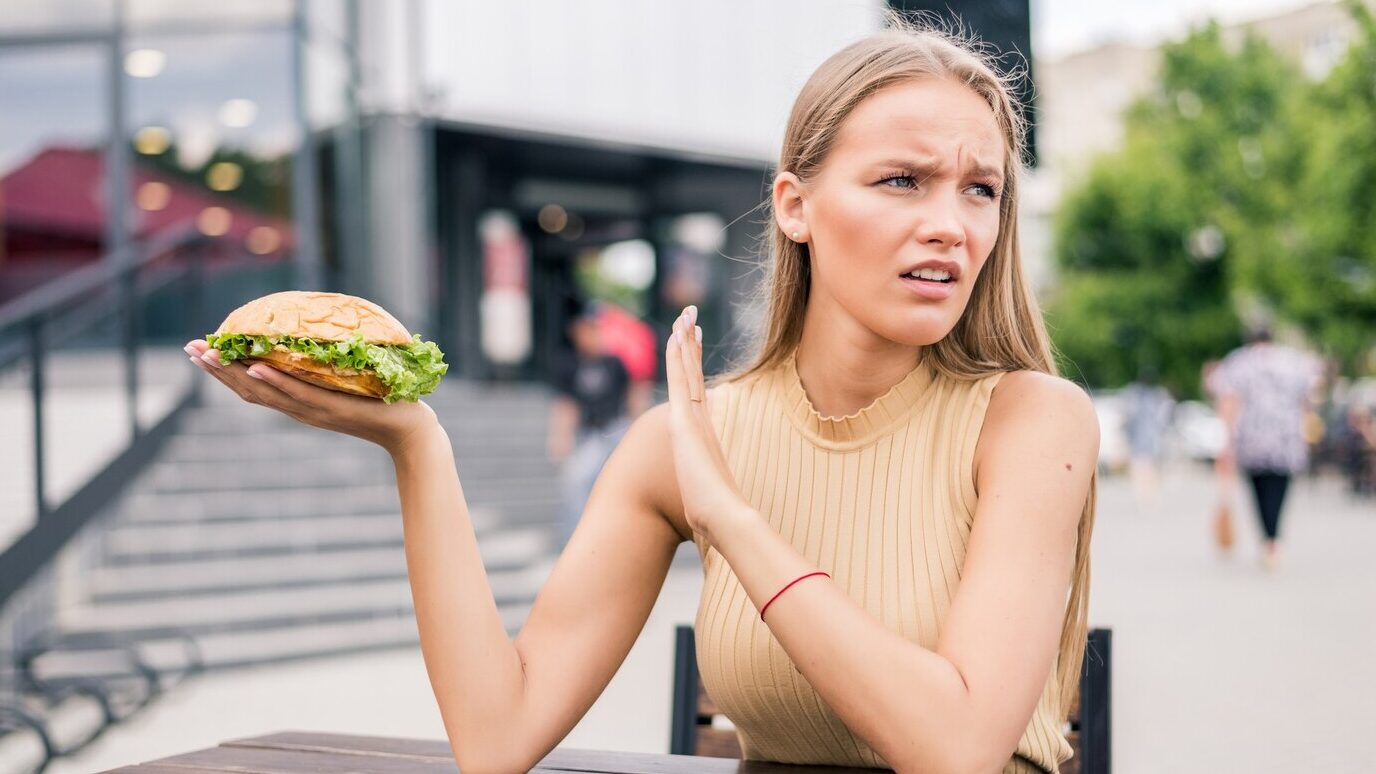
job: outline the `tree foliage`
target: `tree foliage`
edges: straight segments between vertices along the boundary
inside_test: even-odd
[[[1376,344],[1376,231],[1367,226],[1376,222],[1376,27],[1366,9],[1353,5],[1362,33],[1338,66],[1319,82],[1306,81],[1292,62],[1255,37],[1229,47],[1220,26],[1212,23],[1163,48],[1157,87],[1128,108],[1123,147],[1094,161],[1083,179],[1066,192],[1055,226],[1055,257],[1061,281],[1048,307],[1048,320],[1067,373],[1095,386],[1118,386],[1132,379],[1144,365],[1154,368],[1177,394],[1198,395],[1201,365],[1238,344],[1243,325],[1259,315],[1296,328],[1351,369],[1359,366],[1362,353]]]

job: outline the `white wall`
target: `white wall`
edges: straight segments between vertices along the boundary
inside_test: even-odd
[[[770,160],[776,157],[789,107],[806,78],[819,63],[847,43],[880,26],[881,0],[590,0],[547,2],[532,0],[410,0],[423,3],[421,43],[426,87],[435,94],[427,112],[439,116]]]

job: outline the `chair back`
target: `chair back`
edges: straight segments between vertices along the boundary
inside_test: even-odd
[[[739,758],[742,752],[734,728],[716,706],[702,685],[697,666],[693,626],[681,625],[676,628],[674,680],[670,754]],[[1076,754],[1061,767],[1061,774],[1110,774],[1110,741],[1111,629],[1102,628],[1089,631],[1081,681],[1079,702],[1069,713],[1066,737]]]

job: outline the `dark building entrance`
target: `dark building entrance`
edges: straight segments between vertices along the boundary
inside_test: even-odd
[[[583,290],[577,280],[579,256],[610,245],[636,242],[653,269],[640,297],[642,316],[664,334],[683,301],[699,304],[704,328],[717,332],[719,345],[708,352],[707,370],[719,369],[735,345],[726,336],[739,321],[739,306],[754,278],[749,264],[734,259],[753,258],[764,209],[753,211],[768,197],[768,167],[760,162],[465,124],[441,123],[433,127],[434,217],[439,287],[434,288],[436,336],[455,372],[467,378],[544,380],[554,355],[568,345],[563,331]],[[696,221],[699,236],[706,216],[707,242],[684,231],[685,216]]]

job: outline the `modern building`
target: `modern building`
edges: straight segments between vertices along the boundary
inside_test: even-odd
[[[770,165],[792,97],[820,58],[879,24],[883,3],[795,3],[788,14],[719,0],[691,4],[587,3],[451,3],[432,0],[258,0],[228,4],[117,0],[15,3],[0,21],[0,94],[8,113],[0,137],[0,294],[13,296],[71,268],[178,225],[215,235],[224,249],[266,266],[289,254],[293,272],[280,276],[287,287],[337,289],[373,298],[445,350],[456,374],[478,378],[540,378],[551,351],[560,346],[579,272],[597,275],[650,320],[672,320],[671,306],[699,303],[707,327],[729,342],[748,325],[747,293]],[[36,243],[32,214],[40,197],[48,208],[82,213],[79,251],[59,231]],[[83,178],[65,177],[36,192],[26,171],[62,152],[88,160]],[[265,223],[285,223],[289,232],[269,246]],[[714,350],[708,366],[719,364],[730,346]]]

